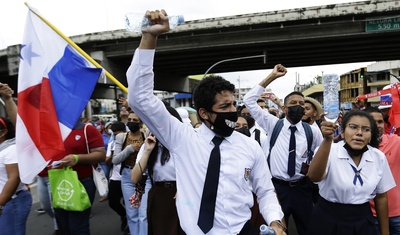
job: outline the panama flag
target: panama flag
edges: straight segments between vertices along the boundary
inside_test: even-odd
[[[45,168],[52,157],[64,151],[64,141],[78,120],[87,103],[102,72],[102,69],[96,68],[92,65],[39,17],[31,8],[27,16],[23,40],[21,47],[18,83],[18,111],[16,131],[16,138],[17,152],[21,181],[28,184],[32,182],[37,174]]]

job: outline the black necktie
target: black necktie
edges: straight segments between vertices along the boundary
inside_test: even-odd
[[[296,146],[295,131],[297,130],[296,126],[291,126],[290,128],[291,132],[289,148],[289,155],[288,164],[288,168],[287,172],[290,177],[292,177],[295,173],[296,155]]]
[[[215,136],[212,141],[215,145],[211,152],[207,170],[201,202],[198,223],[197,223],[200,228],[205,234],[210,231],[213,226],[216,200],[218,185],[221,159],[219,146],[223,140],[223,138]]]

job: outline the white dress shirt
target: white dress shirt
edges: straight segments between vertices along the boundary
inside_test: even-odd
[[[269,147],[270,145],[266,134],[262,128],[256,128],[256,126],[251,127],[249,130],[251,134],[251,139],[252,137],[255,141],[255,131],[256,129],[260,130],[260,145],[263,150],[265,157],[266,161],[268,156],[269,151]]]
[[[154,165],[153,170],[153,181],[155,182],[170,181],[176,181],[176,179],[174,157],[170,154],[171,155],[168,161],[167,160],[163,166],[161,163],[161,157],[163,146],[158,142],[157,141],[158,146],[157,159]],[[138,153],[137,160],[136,158],[136,163],[138,163],[142,157],[145,147],[146,143],[142,145],[142,146]],[[146,172],[147,170],[149,168],[146,168]]]
[[[324,179],[318,183],[320,190],[320,195],[325,199],[331,202],[346,204],[363,204],[373,199],[377,193],[379,194],[383,193],[396,186],[396,185],[386,158],[384,154],[379,150],[368,145],[369,150],[363,153],[361,160],[358,166],[357,166],[344,148],[344,141],[340,141],[340,142],[332,144],[326,169],[326,174]],[[356,170],[361,170],[360,175],[363,182],[362,186],[358,178],[356,178],[356,186],[353,182],[355,173],[351,166],[355,166]]]
[[[287,174],[290,138],[291,132],[289,128],[292,124],[285,118],[283,127],[276,140],[275,144],[271,150],[270,161],[270,167],[272,176],[281,180],[290,181],[297,180],[305,176],[300,173],[302,163],[307,161],[307,141],[304,128],[301,121],[295,124],[297,131],[295,132],[296,142],[296,165],[295,174],[291,177]],[[252,116],[267,134],[268,140],[269,143],[274,128],[279,119],[275,116],[264,111],[256,102],[258,98],[264,90],[264,87],[257,85],[249,91],[245,96],[243,101],[250,112]],[[322,141],[322,135],[319,129],[315,128],[314,126],[310,126],[313,134],[313,140],[311,148],[314,151],[316,147],[318,147]]]
[[[153,65],[155,50],[144,50],[136,49],[132,63],[127,72],[129,92],[129,104],[154,135],[158,137],[158,140],[174,154],[177,184],[177,210],[183,230],[189,235],[204,234],[197,224],[202,193],[211,150],[214,146],[212,140],[215,135],[205,124],[195,129],[180,122],[167,111],[164,105],[153,93],[154,82]],[[225,138],[220,146],[221,154],[221,164],[216,203],[214,225],[207,235],[235,234],[239,233],[244,225],[251,217],[250,208],[253,204],[252,194],[247,184],[250,180],[258,198],[261,213],[268,224],[275,220],[280,220],[283,216],[280,205],[277,199],[262,149],[255,141],[240,133],[235,132],[230,136]]]

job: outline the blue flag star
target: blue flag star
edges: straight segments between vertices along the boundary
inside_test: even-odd
[[[35,57],[39,57],[41,56],[32,51],[32,44],[27,44],[29,45],[22,45],[21,50],[20,58],[23,60],[25,60],[25,59],[22,54],[24,50],[24,56],[26,56],[26,60],[30,66],[31,64],[32,58]]]

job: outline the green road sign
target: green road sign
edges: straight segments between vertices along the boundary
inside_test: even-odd
[[[395,30],[400,30],[400,15],[399,17],[395,17],[380,19],[367,19],[365,27],[365,31],[368,32],[378,31]]]

